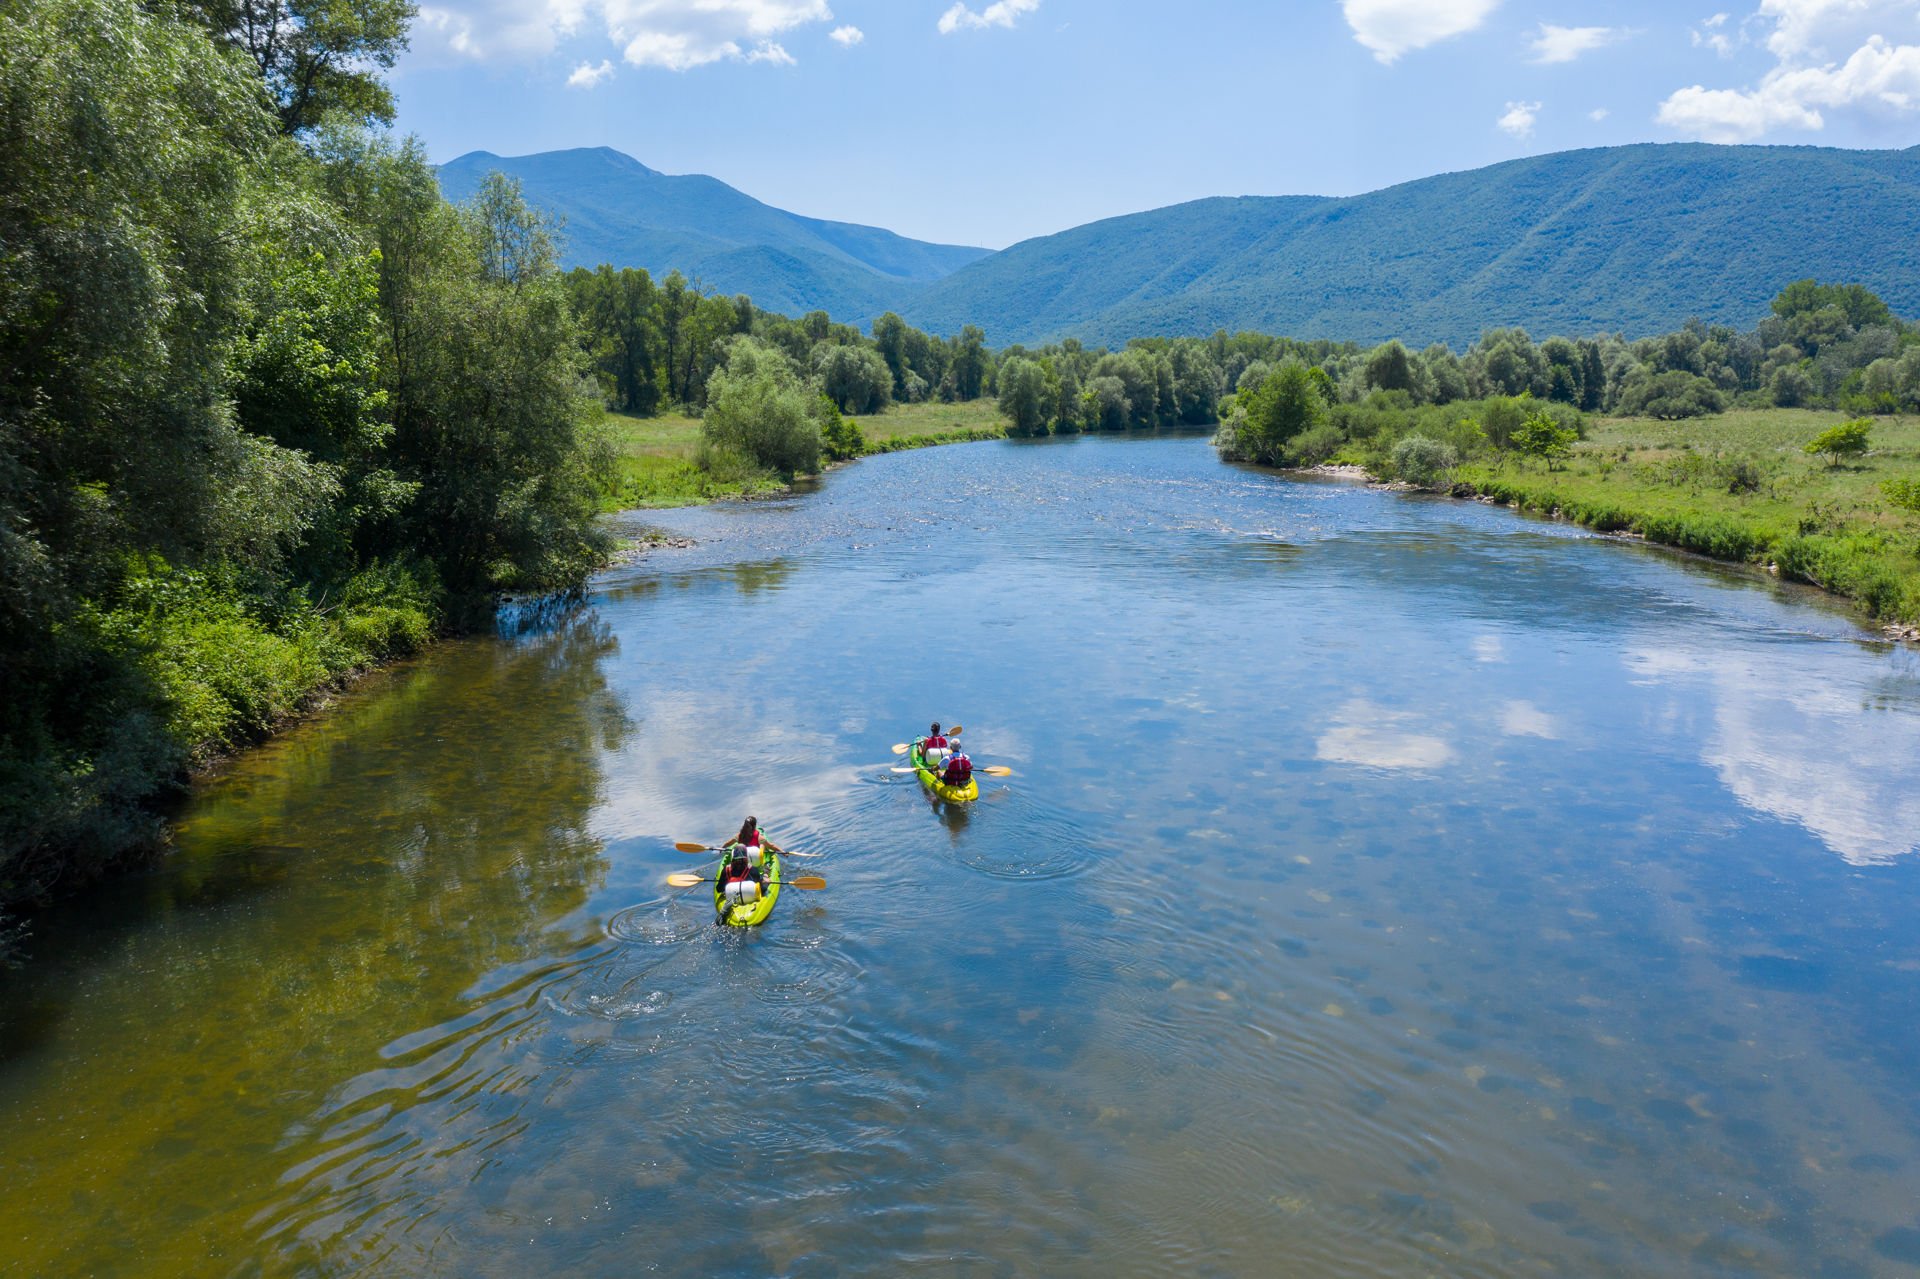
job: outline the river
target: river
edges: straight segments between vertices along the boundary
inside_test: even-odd
[[[1234,469],[1192,438],[985,443],[868,459],[791,498],[650,515],[698,543],[601,576],[584,608],[524,618],[367,681],[333,710],[240,759],[187,806],[164,865],[38,921],[30,965],[0,980],[0,1272],[21,1276],[767,1274],[1474,1276],[1920,1275],[1920,661],[1800,591],[1501,509]],[[665,887],[667,873],[703,866],[671,843],[721,838],[750,811],[830,886],[787,893],[761,930],[715,929],[709,897]],[[888,750],[935,718],[962,722],[975,761],[1013,767],[969,809],[937,810]]]

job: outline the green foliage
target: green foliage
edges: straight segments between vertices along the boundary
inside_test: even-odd
[[[1822,432],[1804,446],[1804,451],[1810,455],[1825,455],[1830,465],[1837,465],[1842,458],[1864,455],[1870,447],[1871,419],[1861,418],[1838,424]]]
[[[1396,442],[1391,455],[1393,473],[1399,478],[1420,486],[1430,487],[1440,483],[1459,462],[1458,454],[1449,444],[1414,434]]]
[[[508,182],[489,183],[465,210],[445,204],[421,152],[340,124],[309,130],[312,111],[384,112],[377,72],[398,47],[409,7],[384,0],[187,9],[105,0],[23,0],[0,8],[0,583],[0,904],[96,871],[157,831],[147,806],[191,764],[266,729],[348,670],[417,648],[499,586],[560,590],[578,583],[605,548],[594,519],[604,455],[591,431],[571,307],[554,271],[546,227]],[[277,24],[272,56],[251,63],[215,46],[248,14]]]
[[[1548,413],[1536,412],[1527,417],[1513,436],[1512,443],[1515,450],[1525,455],[1546,460],[1551,470],[1571,452],[1571,447],[1578,437],[1573,429],[1562,425]]]
[[[1318,466],[1330,460],[1345,444],[1345,437],[1339,427],[1329,423],[1307,429],[1288,442],[1286,456],[1289,465],[1303,467]]]
[[[858,423],[842,415],[832,398],[823,394],[817,399],[816,408],[823,451],[828,460],[843,461],[859,457],[868,452],[868,442]]]
[[[1710,380],[1682,370],[1671,370],[1640,379],[1626,388],[1616,406],[1621,414],[1675,420],[1720,412],[1725,408],[1725,398]]]
[[[1324,378],[1315,378],[1313,369],[1300,361],[1290,361],[1277,369],[1252,390],[1240,392],[1234,418],[1217,439],[1224,457],[1280,466],[1286,459],[1286,447],[1295,437],[1326,424],[1328,407],[1324,389]]]
[[[1884,301],[1859,283],[1823,285],[1809,278],[1795,281],[1784,287],[1770,304],[1773,314],[1786,320],[1832,308],[1839,311],[1850,326],[1856,329],[1889,324],[1893,313]]]
[[[882,411],[891,401],[892,374],[882,356],[872,348],[857,344],[822,343],[813,351],[812,364],[824,392],[842,412],[869,414]]]
[[[1055,401],[1049,382],[1048,370],[1037,362],[1020,357],[1009,357],[999,369],[998,408],[1011,421],[1010,434],[1021,436],[1043,435],[1047,433],[1049,412]]]
[[[725,367],[712,376],[703,428],[702,466],[716,470],[742,462],[787,476],[819,470],[823,447],[820,427],[813,410],[814,397],[782,352],[750,338],[738,338],[728,347]]]
[[[390,70],[407,44],[406,27],[417,11],[409,0],[184,0],[178,11],[203,23],[215,37],[240,51],[251,62],[272,101],[282,130],[291,134],[313,126],[329,113],[337,113],[365,124],[392,123],[393,99],[378,72]]]
[[[1913,515],[1920,516],[1920,479],[1898,479],[1884,481],[1881,487],[1887,501],[1896,508]]]

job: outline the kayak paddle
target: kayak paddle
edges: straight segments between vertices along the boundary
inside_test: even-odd
[[[828,885],[823,877],[816,875],[805,875],[776,881],[778,886],[812,890],[825,889]],[[691,872],[674,872],[667,877],[667,882],[671,887],[686,888],[714,882],[712,878],[698,875]]]

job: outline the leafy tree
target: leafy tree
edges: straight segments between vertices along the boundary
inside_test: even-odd
[[[1557,469],[1559,461],[1570,454],[1572,445],[1578,438],[1577,431],[1560,423],[1546,412],[1536,412],[1527,417],[1513,437],[1512,443],[1515,450],[1525,455],[1540,458],[1546,461],[1550,470]]]
[[[816,401],[816,415],[824,454],[830,461],[844,461],[862,456],[867,451],[867,440],[857,422],[842,415],[830,397],[823,394]]]
[[[1893,324],[1892,312],[1885,302],[1860,284],[1823,285],[1809,278],[1793,282],[1784,287],[1771,303],[1772,313],[1784,320],[1829,309],[1837,310],[1849,326],[1855,329]]]
[[[394,112],[392,96],[379,73],[390,70],[407,46],[407,26],[417,12],[411,0],[183,0],[180,11],[202,23],[214,36],[247,55],[271,98],[282,130],[291,135],[314,126],[328,113],[338,113],[366,124],[391,123]]]
[[[907,379],[912,373],[908,353],[908,337],[909,327],[899,315],[889,310],[874,321],[872,328],[874,346],[888,368],[892,378],[892,396],[898,400],[909,400]]]
[[[1825,455],[1830,466],[1837,466],[1843,458],[1865,455],[1870,446],[1870,434],[1873,424],[1870,418],[1860,418],[1835,425],[1822,432],[1804,446],[1804,452],[1810,455]]]
[[[1374,348],[1368,357],[1365,366],[1365,381],[1368,386],[1383,390],[1401,390],[1410,392],[1414,390],[1416,382],[1412,360],[1404,345],[1396,339]]]
[[[1649,377],[1643,377],[1628,385],[1623,391],[1617,408],[1620,413],[1670,420],[1713,414],[1724,410],[1726,399],[1711,381],[1699,375],[1676,369]]]
[[[1920,480],[1905,479],[1884,481],[1881,487],[1888,502],[1897,508],[1915,516],[1920,516]]]
[[[818,471],[823,448],[820,426],[814,411],[814,397],[788,359],[777,350],[749,337],[737,337],[728,345],[724,367],[713,374],[701,433],[710,464],[714,454],[739,458],[787,476]]]
[[[951,344],[951,361],[947,371],[950,376],[953,398],[969,402],[980,397],[990,368],[990,357],[986,351],[984,331],[973,325],[966,325]]]
[[[1321,386],[1325,377],[1315,378],[1316,370],[1295,359],[1282,365],[1250,393],[1242,392],[1238,407],[1242,415],[1230,444],[1231,456],[1268,465],[1279,465],[1284,460],[1286,447],[1293,438],[1327,423],[1328,403]]]
[[[823,343],[814,349],[813,366],[825,392],[843,412],[869,414],[881,411],[890,401],[892,375],[879,353],[869,347]]]
[[[1023,436],[1042,435],[1046,433],[1050,399],[1047,372],[1038,362],[1017,356],[1004,360],[999,371],[998,408],[1012,423],[1011,434]]]

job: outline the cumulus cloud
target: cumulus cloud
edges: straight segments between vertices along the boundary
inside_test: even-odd
[[[1379,62],[1390,65],[1405,53],[1478,29],[1498,6],[1500,0],[1343,0],[1342,11],[1357,41],[1372,52]]]
[[[845,47],[851,47],[864,42],[864,31],[854,26],[846,25],[838,28],[829,33],[829,38]]]
[[[939,18],[938,29],[942,35],[949,35],[961,29],[982,29],[995,26],[1011,28],[1021,16],[1037,10],[1040,0],[997,0],[982,10],[976,12],[963,2],[956,2]]]
[[[1587,117],[1591,122],[1598,123],[1603,122],[1610,114],[1609,109],[1604,107],[1598,107],[1588,112]]]
[[[614,74],[612,61],[603,59],[598,65],[583,62],[576,67],[566,80],[568,87],[590,89]]]
[[[1531,135],[1543,104],[1539,102],[1507,102],[1505,112],[1496,122],[1496,126],[1513,137],[1523,139]]]
[[[1711,88],[1697,84],[1675,91],[1659,106],[1657,122],[1685,136],[1713,142],[1747,142],[1781,130],[1823,130],[1829,112],[1907,116],[1920,110],[1920,43],[1897,43],[1885,34],[1920,33],[1920,0],[1763,0],[1755,20],[1773,24],[1764,44],[1776,61],[1757,84],[1742,88]]]
[[[1542,23],[1532,43],[1533,61],[1540,64],[1571,63],[1586,53],[1623,39],[1631,33],[1628,29],[1597,26],[1571,27]]]
[[[832,20],[827,0],[533,0],[444,0],[421,7],[414,31],[414,48],[430,57],[435,53],[477,60],[537,58],[552,53],[561,39],[573,36],[590,21],[602,26],[629,64],[683,71],[725,60],[789,65],[795,60],[775,38],[795,27]]]
[[[1732,57],[1737,47],[1736,36],[1728,34],[1727,25],[1730,15],[1723,12],[1712,15],[1691,32],[1692,46],[1710,48],[1722,59]]]

